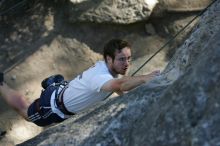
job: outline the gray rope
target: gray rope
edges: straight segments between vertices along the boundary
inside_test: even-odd
[[[157,51],[148,59],[133,73],[132,74],[131,76],[133,76],[138,72],[150,61],[160,52],[171,42],[182,32],[194,21],[205,12],[206,12],[208,8],[214,4],[217,0],[213,0],[209,5],[198,14],[190,21],[178,32],[169,40]],[[106,99],[114,93],[115,92],[112,92],[108,95],[107,95],[105,99]]]
[[[152,59],[160,52],[171,42],[182,32],[194,21],[205,12],[206,12],[208,8],[214,4],[217,0],[213,0],[209,5],[198,14],[188,23],[168,41],[157,51],[148,59],[130,76],[133,76],[138,72]],[[1,13],[0,14],[1,15],[2,15],[8,12],[18,6],[24,3],[27,0],[23,0],[7,10]],[[18,63],[15,64],[3,73],[6,73],[13,69]],[[108,96],[106,97],[109,97],[112,93]]]
[[[7,14],[8,12],[19,6],[24,4],[26,1],[27,0],[22,0],[24,1],[19,2],[13,6],[6,10],[0,13],[0,16]]]
[[[157,51],[147,60],[130,76],[133,76],[139,71],[152,59],[160,52],[170,43],[182,32],[194,21],[206,11],[207,11],[208,8],[218,0],[215,0],[213,1],[203,10],[198,14],[190,21],[178,32],[169,40]]]

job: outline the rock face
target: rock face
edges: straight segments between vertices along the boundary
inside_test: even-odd
[[[72,1],[73,5],[71,6],[70,7],[70,21],[73,22],[85,21],[88,22],[107,23],[105,22],[112,23],[127,24],[132,23],[143,20],[147,20],[149,17],[153,9],[157,2],[157,0],[87,0],[85,1],[80,1],[82,2],[76,1]]]
[[[218,32],[220,23],[219,7],[216,3],[213,7],[202,16],[202,23],[198,24],[196,28],[192,34],[184,43],[178,50],[171,60],[170,61],[164,72],[168,72],[168,77],[169,75],[174,76],[172,75],[175,71],[175,73],[178,77],[181,75],[197,61],[197,56],[202,52],[206,51],[204,46],[206,46],[208,41],[211,41],[212,37]]]
[[[181,1],[177,0],[159,0],[159,5],[157,6],[161,8],[162,9],[158,9],[162,12],[166,11],[171,12],[190,12],[202,10],[209,4],[213,1],[211,0],[203,0],[197,1],[185,0]]]
[[[69,17],[70,22],[88,22],[103,23],[107,23],[126,24],[135,23],[139,21],[145,21],[152,17],[150,13],[154,13],[154,17],[157,16],[163,15],[168,12],[191,12],[203,10],[212,0],[202,0],[198,1],[184,0],[181,1],[177,0],[70,0],[71,4],[68,9]]]
[[[219,128],[220,118],[219,114],[220,110],[220,101],[219,97],[220,93],[220,45],[219,41],[220,37],[220,17],[219,13],[220,7],[220,1],[216,1],[212,7],[205,13],[202,19],[194,30],[192,34],[179,49],[161,76],[160,76],[148,84],[140,87],[119,98],[111,98],[107,100],[105,104],[100,105],[96,108],[92,109],[86,113],[76,116],[46,130],[36,137],[20,145],[26,146],[37,145],[41,146],[46,145],[81,145],[88,146],[92,145],[101,146],[113,146],[117,145],[136,146],[144,145],[157,146],[204,146],[218,146],[220,142],[220,132]]]
[[[131,137],[134,137],[130,144],[140,145],[144,143],[154,146],[160,145],[161,146],[186,146],[191,145],[195,146],[208,145],[217,146],[219,141],[219,130],[218,125],[220,118],[218,114],[220,110],[220,101],[218,97],[220,92],[219,87],[220,76],[219,72],[220,63],[219,65],[220,57],[220,43],[216,40],[220,39],[219,31],[214,35],[204,48],[204,51],[201,51],[198,56],[194,56],[196,61],[192,64],[191,68],[187,69],[183,75],[171,85],[153,105],[147,108],[145,113],[140,120],[137,121],[131,132]]]

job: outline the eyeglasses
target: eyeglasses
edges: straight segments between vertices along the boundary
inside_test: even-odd
[[[116,58],[114,59],[120,62],[124,62],[123,63],[127,61],[130,63],[132,59],[130,55],[129,57],[124,57]]]

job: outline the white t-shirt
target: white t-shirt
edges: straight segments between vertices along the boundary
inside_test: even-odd
[[[92,106],[98,102],[104,100],[110,92],[106,92],[100,89],[103,85],[103,84],[112,79],[114,77],[110,74],[106,64],[104,61],[98,61],[96,64],[88,69],[71,81],[70,80],[69,86],[65,91],[63,96],[63,100],[66,107],[68,111],[76,113],[78,113]]]

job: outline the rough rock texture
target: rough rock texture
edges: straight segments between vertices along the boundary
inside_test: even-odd
[[[206,51],[204,46],[206,46],[208,41],[210,41],[214,35],[218,32],[220,24],[220,17],[219,12],[220,6],[217,4],[220,2],[215,2],[215,5],[201,17],[203,23],[199,23],[194,30],[192,34],[184,43],[178,50],[171,60],[170,61],[164,72],[168,72],[167,77],[171,79],[172,80],[176,80],[172,78],[176,78],[180,76],[196,61],[197,61],[197,57],[200,53],[201,52]],[[175,75],[175,76],[172,75],[176,74]]]
[[[156,13],[161,14],[165,12],[190,12],[203,10],[209,3],[211,3],[212,0],[202,0],[198,1],[186,0],[178,1],[180,0],[159,0],[159,2],[156,9]]]
[[[71,22],[77,22],[81,21],[92,22],[102,23],[105,22],[112,23],[127,24],[132,23],[143,20],[147,20],[149,17],[154,7],[157,2],[157,0],[87,0],[85,1],[78,2],[72,0],[73,4],[70,8],[70,18],[69,18]]]
[[[191,69],[187,69],[185,74],[171,85],[156,91],[160,95],[155,95],[155,91],[159,87],[150,88],[150,85],[142,87],[134,92],[142,92],[141,100],[140,94],[132,95],[140,98],[130,105],[122,112],[97,134],[93,137],[87,139],[82,145],[100,144],[101,145],[126,145],[137,146],[141,145],[162,146],[198,146],[205,145],[216,146],[220,143],[219,134],[219,125],[220,119],[219,115],[220,109],[220,101],[218,97],[220,90],[219,82],[220,80],[220,63],[219,65],[220,57],[220,43],[216,40],[220,39],[219,31],[205,47],[206,51],[200,53],[197,58],[198,62],[194,63]],[[211,69],[206,69],[208,65]],[[146,92],[146,88],[148,88],[149,92]]]
[[[140,21],[145,21],[152,17],[151,15],[153,12],[153,17],[158,16],[164,15],[168,12],[191,12],[200,11],[204,9],[212,0],[202,0],[198,1],[184,0],[181,1],[177,0],[70,0],[72,5],[70,5],[69,10],[70,16],[69,18],[70,22],[87,22],[104,23],[108,23],[125,24],[134,23]]]
[[[220,43],[216,40],[220,40],[219,29],[217,33],[204,47],[205,51],[201,51],[198,56],[195,56],[196,62],[192,64],[191,68],[187,69],[184,75],[172,84],[156,103],[143,115],[143,119],[135,124],[139,126],[134,126],[132,132],[132,136],[135,137],[133,143],[137,145],[144,143],[154,146],[158,145],[163,146],[175,146],[177,145],[182,146],[191,145],[196,146],[207,145],[214,146],[219,144],[219,130],[218,125],[220,118],[218,114],[220,109],[219,107],[220,101],[218,97],[220,92],[219,87],[220,75],[219,70],[220,72]],[[154,118],[153,118],[149,115],[154,115]],[[143,132],[145,135],[140,136]],[[208,70],[207,66],[211,67]],[[146,124],[147,121],[150,124]]]
[[[220,90],[220,45],[219,41],[220,37],[220,21],[219,17],[220,1],[217,1],[202,18],[204,18],[199,24],[189,39],[179,49],[163,74],[148,84],[142,86],[119,98],[111,98],[104,104],[98,106],[98,108],[92,109],[86,113],[77,116],[67,120],[60,124],[49,128],[36,137],[20,145],[37,145],[41,146],[48,145],[83,145],[88,146],[92,145],[101,146],[113,146],[117,145],[136,146],[144,145],[157,146],[219,146],[220,141],[219,136],[220,130],[219,126],[220,118],[219,114],[220,110],[220,102],[219,98]]]
[[[32,101],[38,97],[41,91],[40,82],[47,76],[57,73],[62,73],[66,79],[70,79],[100,58],[103,46],[106,41],[112,38],[122,38],[132,43],[133,58],[131,72],[132,73],[168,40],[172,36],[174,35],[194,17],[198,13],[193,10],[197,5],[192,5],[190,12],[170,12],[161,0],[157,6],[163,6],[162,11],[156,7],[153,9],[163,13],[165,15],[152,15],[148,18],[139,14],[131,15],[131,20],[136,22],[132,24],[120,25],[112,19],[109,24],[103,23],[94,23],[86,19],[87,23],[77,21],[77,23],[69,23],[68,18],[75,13],[70,13],[68,1],[58,0],[28,0],[17,8],[11,9],[8,15],[0,16],[0,44],[0,71],[7,71],[6,76],[6,82],[14,88],[25,94],[28,100]],[[42,129],[31,123],[25,121],[13,111],[0,99],[0,129],[8,132],[2,137],[0,137],[0,145],[15,145],[33,137],[41,131]],[[93,117],[89,118],[93,113],[88,115],[84,114],[73,118],[79,122],[84,122],[89,126],[103,128],[102,123],[108,124],[104,118],[111,121],[115,116],[119,115],[118,111],[121,111],[134,101],[141,99],[143,94],[142,92],[140,97],[133,97],[128,101],[123,98],[121,102],[112,98],[106,106],[111,110],[105,113],[101,110],[96,110],[99,117]],[[164,85],[161,89],[154,89],[151,85],[148,93],[155,94],[154,91],[161,93],[170,81],[173,81],[183,74],[178,73],[178,61],[175,65],[172,61],[164,74],[164,80],[159,80],[161,86]],[[168,60],[172,55],[167,58],[169,45],[137,74],[144,74],[155,69],[163,69]],[[140,5],[143,1],[121,1],[113,1],[119,6],[125,6],[125,9],[116,9],[119,14],[128,10],[132,9],[132,13],[138,11],[143,12],[140,8],[144,7]],[[73,129],[82,129],[75,143],[81,143],[89,133],[97,129],[92,128],[90,129],[85,125],[81,125],[74,125]],[[77,9],[76,5],[83,11],[82,5],[86,6],[85,12],[89,11],[90,5],[99,1],[87,0],[72,0],[71,6]],[[185,33],[178,37],[178,41],[174,40],[172,47],[175,48],[187,37],[193,27],[197,22],[189,27]],[[4,3],[6,3],[7,8],[20,0],[2,0],[0,3],[0,10],[5,11]],[[97,8],[103,4],[114,2],[103,0]],[[110,15],[114,18],[116,12],[109,10]],[[53,138],[49,139],[54,142],[54,140],[49,129],[48,136]],[[71,133],[64,128],[63,135],[68,135],[64,132]],[[104,105],[101,109],[108,111]],[[156,1],[146,0],[147,3]],[[128,7],[128,3],[133,4]],[[172,2],[166,0],[163,2]],[[219,26],[213,24],[213,27]],[[118,108],[114,105],[120,105]],[[98,123],[91,119],[99,121]],[[72,123],[70,119],[70,128]],[[62,143],[57,140],[56,143]],[[92,11],[96,15],[96,11]],[[185,72],[184,68],[181,72]],[[182,54],[177,55],[182,57]],[[54,135],[56,137],[56,130]]]
[[[204,0],[196,1],[186,0],[182,1],[174,0],[168,0],[164,1],[168,11],[181,11],[179,12],[184,11],[196,11],[204,9],[212,0]]]

